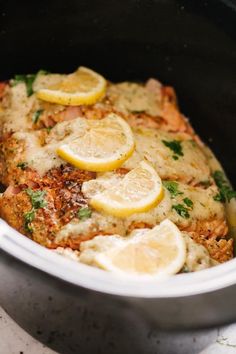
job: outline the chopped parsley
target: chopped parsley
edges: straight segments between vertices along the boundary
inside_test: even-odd
[[[192,200],[187,197],[186,197],[182,200],[184,204],[176,204],[172,206],[172,210],[173,209],[181,216],[185,218],[189,218],[190,216],[189,211],[193,209],[193,204]],[[172,200],[176,196],[184,194],[180,191],[178,189],[179,184],[177,182],[173,181],[164,181],[163,183],[166,189],[170,192]]]
[[[49,134],[53,127],[48,127],[46,128],[45,128],[48,134]]]
[[[211,181],[209,180],[202,180],[204,181],[201,181],[198,183],[202,186],[207,188],[208,187],[211,185]]]
[[[177,205],[173,205],[172,208],[173,209],[182,217],[187,219],[191,216],[190,215],[187,208],[182,204],[175,204]]]
[[[228,202],[230,202],[231,199],[236,197],[236,191],[232,189],[227,180],[223,171],[218,170],[213,173],[213,177],[218,188],[219,192],[213,197],[215,201],[218,201],[223,203]]]
[[[221,193],[217,193],[217,194],[213,196],[213,199],[216,201],[224,203],[225,202],[225,198],[224,197]]]
[[[47,206],[47,203],[44,197],[46,193],[46,191],[37,190],[39,191],[33,191],[33,190],[29,188],[25,190],[29,197],[30,197],[33,208],[36,209],[43,208]]]
[[[28,168],[28,163],[26,162],[19,162],[17,165],[17,167],[23,169],[21,170],[26,170],[27,166]]]
[[[178,189],[179,184],[177,182],[171,181],[164,181],[163,183],[165,188],[170,192],[171,196],[171,198],[175,197],[175,196],[183,194],[183,192],[180,192]]]
[[[92,213],[92,210],[88,207],[84,207],[80,209],[77,213],[78,218],[82,221],[83,221],[91,217]]]
[[[189,273],[190,271],[188,267],[186,266],[188,265],[184,265],[182,269],[181,268],[181,273]]]
[[[47,201],[43,199],[46,193],[45,191],[38,190],[40,191],[33,191],[33,190],[29,188],[24,191],[29,195],[32,205],[32,209],[28,212],[24,214],[24,228],[27,232],[32,233],[33,231],[33,227],[30,225],[31,223],[35,218],[35,213],[37,209],[46,207],[47,205]]]
[[[28,97],[32,95],[34,92],[33,88],[33,84],[37,76],[43,74],[45,75],[49,73],[48,72],[44,70],[40,70],[35,74],[30,74],[24,75],[26,74],[15,75],[13,80],[11,81],[11,85],[14,86],[15,86],[20,83],[25,83],[26,87],[27,95]]]
[[[192,209],[193,208],[193,204],[192,200],[187,197],[183,199],[183,201],[188,207]]]
[[[33,231],[33,229],[31,225],[30,226],[31,222],[35,219],[35,211],[33,208],[32,210],[24,214],[24,227],[25,231],[30,232],[28,233],[32,233]]]
[[[197,146],[197,145],[196,141],[195,141],[191,139],[191,140],[188,141],[192,144],[192,147],[196,148]]]
[[[45,110],[41,109],[38,109],[40,110],[37,110],[33,113],[32,118],[33,123],[36,124],[38,121],[40,116],[43,112]]]
[[[179,156],[184,156],[182,148],[181,141],[175,140],[170,141],[162,140],[163,144],[171,150],[172,150],[174,154],[173,154],[172,158],[175,160],[178,160],[179,158]]]
[[[36,78],[37,74],[30,74],[26,75],[15,75],[15,76],[12,82],[12,86],[15,86],[20,83],[25,83],[26,87],[27,95],[28,97],[32,95],[33,93],[33,84]]]

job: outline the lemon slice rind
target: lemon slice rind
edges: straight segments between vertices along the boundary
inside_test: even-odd
[[[97,83],[95,87],[91,88],[89,92],[73,92],[69,93],[59,89],[48,88],[44,88],[40,89],[36,92],[37,98],[49,102],[64,105],[79,105],[83,104],[86,105],[90,105],[95,103],[105,94],[106,86],[106,81],[104,77],[92,70],[82,66],[80,66],[77,72],[81,72],[86,73],[92,77],[97,79]]]
[[[86,155],[80,156],[78,152],[71,148],[70,143],[63,144],[57,148],[57,154],[63,159],[75,166],[81,169],[96,172],[100,172],[111,171],[120,167],[132,154],[134,150],[135,146],[134,139],[132,131],[130,127],[122,118],[117,115],[112,113],[108,115],[105,119],[116,122],[120,126],[122,133],[125,137],[125,143],[120,146],[120,148],[109,156],[101,157],[97,157]],[[104,139],[106,139],[105,132],[106,134],[106,129],[104,129]],[[89,151],[94,149],[89,149],[89,147],[84,147]],[[80,140],[78,137],[78,144],[80,144]]]
[[[162,199],[164,195],[161,179],[153,167],[149,163],[142,161],[139,165],[141,168],[149,172],[152,179],[153,185],[152,190],[148,191],[146,196],[137,201],[138,200],[133,201],[129,199],[125,200],[125,196],[121,202],[112,197],[111,194],[114,190],[114,194],[119,188],[119,185],[115,186],[112,191],[106,191],[93,196],[89,202],[92,207],[98,211],[107,213],[117,217],[126,217],[136,213],[146,212],[155,207]],[[134,173],[135,169],[127,174],[124,178],[126,181],[129,177],[129,173]],[[125,182],[122,180],[121,184]]]
[[[92,158],[90,157],[85,160],[78,158],[78,157],[69,146],[65,144],[58,148],[57,151],[58,155],[63,159],[80,169],[95,172],[100,172],[111,171],[120,167],[132,154],[134,150],[134,144],[128,151],[124,151],[121,158],[117,153],[109,158],[103,160],[98,158]]]

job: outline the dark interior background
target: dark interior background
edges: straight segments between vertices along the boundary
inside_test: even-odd
[[[227,0],[194,1],[162,0],[96,0],[36,1],[0,0],[0,80],[8,79],[16,73],[28,73],[43,69],[54,71],[70,72],[80,65],[88,66],[97,70],[111,80],[117,81],[129,79],[144,80],[151,76],[157,77],[165,83],[173,85],[177,91],[182,110],[190,119],[199,134],[213,149],[225,168],[232,182],[236,186],[236,15],[236,2]]]

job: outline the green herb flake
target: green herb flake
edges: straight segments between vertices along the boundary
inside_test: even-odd
[[[83,221],[91,217],[92,213],[92,210],[88,207],[84,207],[80,209],[77,213],[77,217],[82,221]]]
[[[211,183],[211,181],[209,180],[204,180],[202,181],[201,181],[198,183],[202,186],[208,188],[206,187],[210,187]]]
[[[213,198],[215,201],[222,202],[222,203],[225,202],[225,198],[224,197],[221,193],[217,193],[217,194],[213,196]]]
[[[218,170],[213,173],[213,177],[218,188],[219,192],[219,193],[214,196],[213,199],[216,201],[223,202],[221,203],[230,202],[231,198],[236,198],[236,191],[232,189],[227,180],[223,171]]]
[[[197,146],[197,145],[196,141],[195,141],[191,139],[191,140],[188,141],[191,143],[192,147],[196,148]]]
[[[17,165],[17,167],[23,169],[21,170],[26,170],[27,166],[28,168],[28,163],[26,162],[19,162]]]
[[[26,87],[27,95],[28,97],[32,95],[33,93],[33,84],[36,78],[37,74],[30,74],[26,75],[15,75],[15,76],[12,82],[12,86],[15,86],[20,83],[25,83]]]
[[[192,200],[187,197],[183,199],[183,201],[188,207],[192,209],[193,208],[193,204]]]
[[[188,267],[186,266],[188,265],[183,265],[185,266],[181,269],[181,273],[189,273],[190,271]]]
[[[40,116],[43,112],[45,110],[41,109],[38,109],[40,110],[37,110],[33,113],[32,118],[33,123],[36,124],[38,121]]]
[[[48,72],[44,70],[40,70],[35,74],[30,74],[24,75],[26,74],[15,75],[13,79],[11,81],[11,85],[14,86],[15,86],[20,83],[25,83],[26,87],[27,95],[28,97],[32,95],[34,92],[33,88],[33,84],[37,76],[40,75],[44,74],[44,75],[48,74]]]
[[[187,219],[191,216],[190,215],[187,208],[184,205],[180,204],[175,204],[177,205],[173,205],[172,208],[174,210],[182,217],[186,219]]]
[[[33,231],[33,229],[31,225],[32,222],[35,218],[35,211],[33,208],[32,210],[24,214],[24,228],[26,232],[32,233]]]
[[[53,127],[48,127],[46,128],[45,128],[48,134],[50,133]]]
[[[175,196],[183,194],[183,192],[181,192],[178,190],[179,184],[177,182],[171,181],[163,181],[163,184],[166,189],[170,192],[171,196],[171,198],[175,197]]]
[[[25,190],[29,197],[30,197],[33,208],[36,209],[43,208],[47,206],[47,202],[44,198],[47,192],[39,190],[37,191],[33,191],[33,190],[29,188]]]
[[[181,141],[175,140],[170,141],[162,140],[163,144],[171,150],[173,151],[174,155],[172,156],[174,160],[178,160],[179,156],[184,156],[183,151],[181,143]]]
[[[32,205],[32,210],[24,214],[24,228],[26,232],[32,233],[33,231],[33,229],[31,225],[30,226],[31,222],[35,219],[35,212],[37,209],[46,207],[47,203],[44,199],[44,197],[46,193],[45,191],[33,191],[33,190],[29,188],[24,191],[27,193],[30,198]]]

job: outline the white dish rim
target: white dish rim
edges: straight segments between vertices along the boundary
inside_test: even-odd
[[[11,227],[4,221],[0,218],[0,248],[11,255],[33,267],[43,271],[53,276],[70,283],[91,290],[113,295],[137,298],[168,298],[189,296],[211,292],[233,285],[236,281],[236,258],[225,263],[212,268],[188,274],[181,274],[157,281],[146,279],[134,279],[119,276],[72,260],[58,254],[34,242]]]

